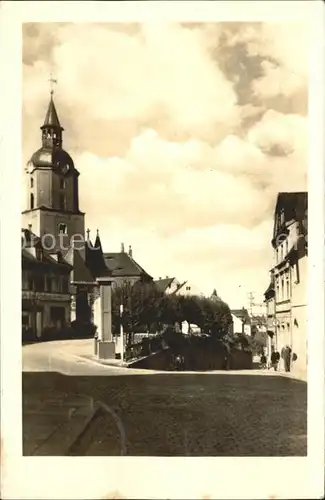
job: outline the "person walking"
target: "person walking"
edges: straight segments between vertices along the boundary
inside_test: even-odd
[[[267,360],[265,355],[263,351],[263,355],[262,353],[260,360],[261,366],[262,369],[266,369],[267,364]]]
[[[272,345],[271,362],[271,367],[275,370],[273,371],[277,371],[278,367],[278,364],[280,356],[278,352],[276,351],[275,350],[273,346]]]
[[[291,366],[291,353],[292,351],[289,345],[286,345],[283,352],[283,356],[285,369],[286,372],[290,372]]]

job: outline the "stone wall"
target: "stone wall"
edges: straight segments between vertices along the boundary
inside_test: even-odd
[[[228,363],[226,357],[226,351],[221,349],[217,352],[200,350],[185,350],[180,354],[184,357],[184,362],[180,368],[183,371],[233,370],[248,369],[253,369],[252,355],[250,352],[234,349],[228,355]],[[144,358],[135,361],[129,364],[130,367],[135,368],[172,371],[176,369],[175,360],[175,354],[169,347],[167,349],[154,353]]]

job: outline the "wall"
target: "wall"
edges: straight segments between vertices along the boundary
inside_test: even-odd
[[[242,320],[233,314],[231,314],[231,315],[233,322],[232,333],[235,334],[241,334],[244,332]]]
[[[171,349],[165,349],[165,350],[154,353],[146,357],[146,358],[135,361],[129,364],[129,367],[141,369],[164,370],[168,371],[173,369],[173,355]]]
[[[182,370],[196,371],[219,370],[223,370],[227,369],[226,352],[221,345],[219,350],[203,349],[184,349],[180,354],[184,356],[184,364]],[[159,370],[175,370],[174,359],[176,352],[169,348],[153,354],[143,359],[131,363],[132,368],[137,368]],[[228,369],[233,370],[252,369],[252,353],[236,349],[232,349],[230,356],[228,354]]]

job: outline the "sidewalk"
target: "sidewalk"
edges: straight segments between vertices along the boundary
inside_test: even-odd
[[[66,394],[55,393],[55,399],[50,395],[41,399],[36,395],[27,395],[23,397],[23,455],[45,456],[49,455],[54,456],[64,456],[69,455],[70,449],[83,434],[95,417],[98,411],[98,409],[90,398],[76,396],[74,399],[68,398]]]

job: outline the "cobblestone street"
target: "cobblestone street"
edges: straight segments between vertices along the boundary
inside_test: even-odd
[[[60,399],[64,393],[64,399],[74,401],[78,395],[92,397],[100,409],[70,453],[74,455],[90,455],[181,456],[306,456],[307,444],[307,423],[306,418],[307,384],[286,377],[243,374],[158,374],[111,376],[69,376],[48,372],[23,373],[24,412],[26,417],[28,403],[34,398],[46,402],[46,398]],[[24,443],[29,443],[31,429],[24,426]],[[39,431],[33,428],[34,435]]]

